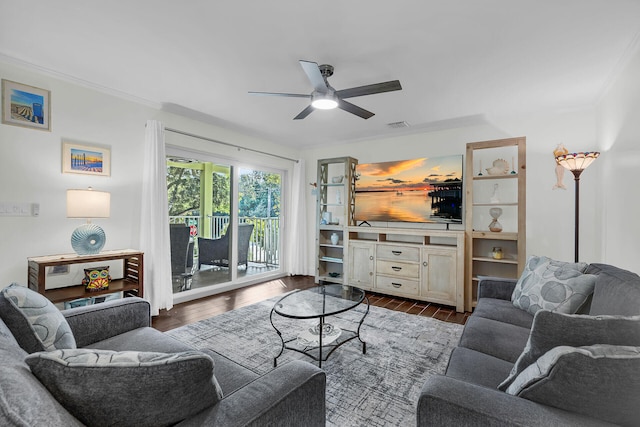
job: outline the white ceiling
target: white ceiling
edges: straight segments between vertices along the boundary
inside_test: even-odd
[[[470,123],[487,118],[547,111],[564,111],[591,107],[598,101],[640,32],[640,0],[409,0],[405,1],[359,0],[326,1],[284,0],[182,0],[89,1],[85,0],[34,0],[27,2],[0,0],[0,55],[96,86],[151,102],[167,109],[295,147],[340,142]],[[297,61],[303,59],[335,66],[335,75],[328,80],[335,90],[398,79],[404,90],[356,98],[348,100],[377,114],[366,121],[341,110],[316,111],[303,120],[291,120],[308,105],[307,99],[249,96],[248,91],[309,93],[313,90]],[[410,129],[389,129],[388,122],[408,121]]]

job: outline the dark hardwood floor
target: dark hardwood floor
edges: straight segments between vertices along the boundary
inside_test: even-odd
[[[175,305],[171,310],[161,310],[159,315],[152,318],[152,326],[161,331],[165,331],[202,320],[228,311],[252,304],[297,289],[306,289],[316,286],[313,276],[290,276],[274,280],[200,299]],[[431,303],[387,296],[373,293],[368,293],[369,300],[372,305],[416,315],[431,317],[444,321],[461,324],[465,323],[470,313],[456,313],[455,308]]]

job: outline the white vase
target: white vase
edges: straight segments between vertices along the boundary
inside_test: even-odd
[[[334,233],[330,236],[331,242],[333,245],[337,245],[339,241],[339,235],[338,237],[337,233]]]

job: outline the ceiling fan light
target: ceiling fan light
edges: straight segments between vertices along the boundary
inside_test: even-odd
[[[319,109],[327,110],[337,108],[338,104],[335,94],[331,93],[325,94],[313,94],[311,104],[314,108]]]
[[[332,109],[336,108],[338,104],[335,100],[329,99],[319,99],[312,102],[313,107],[319,109],[326,109],[324,110]]]

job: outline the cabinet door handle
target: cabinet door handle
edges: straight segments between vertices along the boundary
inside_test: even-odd
[[[394,266],[390,267],[395,271],[399,271],[403,268],[402,267]]]
[[[369,259],[372,260],[374,259],[373,256],[370,256]]]
[[[425,260],[423,263],[424,268],[425,267],[429,266],[428,265],[428,264]]]
[[[399,283],[392,282],[391,285],[396,288],[399,288],[403,285]]]
[[[392,250],[392,252],[391,250],[392,254],[398,256],[402,254],[402,251]]]

